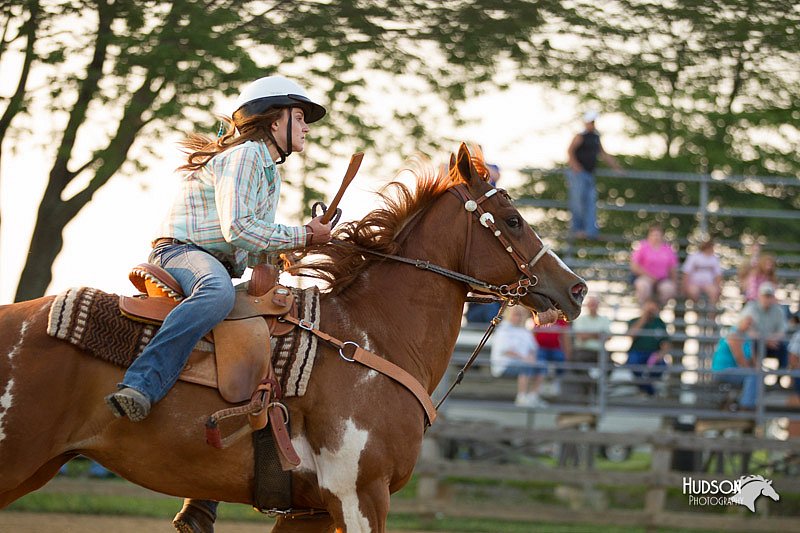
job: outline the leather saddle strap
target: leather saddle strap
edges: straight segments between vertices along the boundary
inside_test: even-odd
[[[397,365],[350,342],[344,342],[330,335],[315,328],[309,323],[286,314],[278,319],[292,323],[310,332],[340,350],[340,354],[345,360],[358,362],[389,377],[402,385],[414,395],[426,413],[428,426],[432,425],[437,415],[436,409],[428,393],[415,377]],[[350,358],[342,352],[348,345],[355,345],[356,347],[354,355]]]
[[[277,454],[283,471],[290,471],[300,466],[301,460],[291,442],[291,437],[288,431],[288,421],[285,417],[285,406],[277,402],[273,402],[267,407],[268,411],[269,422],[276,447]]]

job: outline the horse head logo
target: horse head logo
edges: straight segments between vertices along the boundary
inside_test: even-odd
[[[772,486],[772,480],[766,480],[760,475],[753,475],[749,476],[742,476],[739,481],[740,485],[740,490],[731,497],[731,501],[738,504],[746,506],[751,512],[755,512],[755,502],[758,497],[762,495],[766,496],[775,501],[779,501],[780,497]]]

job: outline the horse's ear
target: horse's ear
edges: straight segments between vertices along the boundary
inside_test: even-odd
[[[456,159],[455,154],[452,154],[451,152],[450,156],[449,167],[448,167],[451,171],[456,165]]]
[[[459,148],[457,159],[457,165],[459,173],[465,181],[469,184],[475,180],[477,173],[472,162],[470,154],[466,144],[462,142]]]

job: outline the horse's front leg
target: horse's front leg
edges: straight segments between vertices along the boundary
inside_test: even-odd
[[[386,529],[386,524],[389,508],[389,490],[385,480],[376,480],[349,493],[339,493],[335,496],[339,504],[329,505],[328,510],[331,514],[337,530],[349,533],[384,533]]]

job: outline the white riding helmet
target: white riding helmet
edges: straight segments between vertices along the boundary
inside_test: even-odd
[[[311,100],[304,89],[296,83],[282,76],[277,75],[260,78],[243,88],[233,107],[232,117],[237,113],[243,113],[247,116],[264,113],[271,107],[300,107],[304,111],[306,123],[310,124],[319,120],[325,116],[326,110],[323,106]]]

